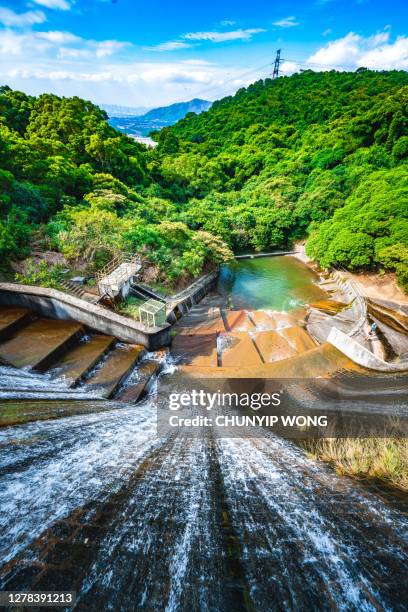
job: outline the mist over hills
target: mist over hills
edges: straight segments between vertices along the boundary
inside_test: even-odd
[[[99,104],[100,108],[106,111],[109,117],[133,117],[142,115],[146,113],[150,108],[143,106],[133,107],[111,104]]]
[[[212,102],[200,99],[194,99],[186,102],[176,103],[170,105],[149,110],[144,114],[129,116],[124,113],[118,114],[110,113],[107,111],[110,116],[109,123],[121,132],[138,136],[146,136],[153,130],[159,130],[164,127],[171,126],[191,112],[199,114],[211,108]],[[107,109],[105,104],[105,111]]]

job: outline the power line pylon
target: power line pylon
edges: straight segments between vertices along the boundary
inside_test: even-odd
[[[274,79],[279,77],[279,75],[280,65],[282,61],[281,58],[281,49],[278,49],[276,53],[276,55],[273,72],[272,78]]]

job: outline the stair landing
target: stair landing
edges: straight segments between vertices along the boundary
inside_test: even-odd
[[[91,336],[90,341],[82,342],[76,346],[63,356],[55,365],[53,369],[58,377],[62,377],[68,382],[71,387],[75,385],[100,361],[116,340],[111,336],[99,335]]]
[[[84,383],[87,390],[96,392],[100,396],[106,398],[110,398],[118,388],[123,379],[128,375],[134,366],[143,355],[145,351],[144,347],[140,345],[120,345],[112,352],[108,358],[95,373],[95,374]]]
[[[0,310],[0,341],[8,337],[17,331],[17,330],[30,321],[32,314],[30,310],[23,308],[4,308]]]
[[[21,368],[26,367],[42,370],[48,367],[68,349],[83,332],[83,328],[81,324],[72,321],[56,320],[40,318],[30,323],[18,331],[10,338],[0,344],[0,358],[15,367]]]

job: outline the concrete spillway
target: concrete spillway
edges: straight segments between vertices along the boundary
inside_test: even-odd
[[[151,381],[161,358],[162,377],[176,369],[176,376],[315,377],[327,384],[331,375],[340,371],[349,392],[347,401],[357,409],[370,409],[382,393],[403,406],[403,383],[392,380],[385,390],[379,381],[365,398],[360,394],[361,379],[348,359],[327,343],[318,347],[303,327],[304,309],[297,301],[289,313],[276,309],[232,308],[225,296],[213,295],[192,310],[177,325],[172,355],[144,355],[140,347],[118,344],[113,338],[72,328],[62,344],[38,342],[34,353],[43,355],[36,370],[17,369],[11,365],[0,365],[0,588],[4,590],[76,590],[77,609],[90,610],[214,611],[249,610],[407,610],[408,598],[404,585],[408,555],[408,500],[376,486],[338,477],[328,467],[310,461],[296,445],[262,429],[258,438],[215,438],[209,433],[193,439],[172,432],[158,437],[156,423],[159,410]],[[18,357],[18,335],[34,322],[27,313],[3,314],[3,328],[0,310],[0,353],[8,360],[4,346],[14,338],[13,355]]]
[[[0,432],[0,483],[3,492],[0,501],[3,518],[0,554],[0,588],[46,590],[66,588],[77,590],[80,606],[91,611],[109,608],[128,610],[146,607],[151,610],[320,609],[325,601],[334,609],[404,609],[408,601],[399,588],[405,581],[408,521],[402,505],[390,506],[361,485],[334,476],[330,471],[309,461],[296,447],[271,435],[259,440],[224,440],[176,438],[158,439],[155,434],[154,405],[150,400],[136,408],[111,406],[111,410],[6,429]]]

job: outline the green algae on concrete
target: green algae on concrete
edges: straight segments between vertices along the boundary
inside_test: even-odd
[[[0,427],[8,427],[14,425],[20,425],[28,422],[62,418],[77,415],[98,412],[112,409],[112,403],[108,403],[104,401],[92,400],[27,400],[19,399],[17,400],[2,400],[0,403]]]

